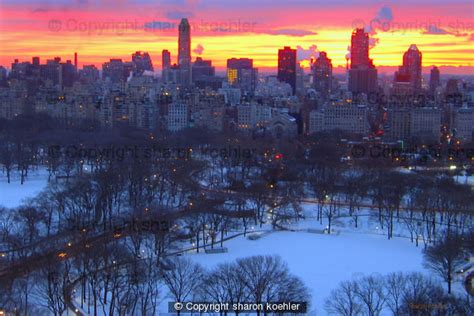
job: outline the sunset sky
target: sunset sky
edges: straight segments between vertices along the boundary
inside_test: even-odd
[[[298,47],[300,60],[306,65],[308,59],[319,51],[326,51],[336,67],[345,65],[352,28],[363,26],[370,32],[372,44],[371,55],[375,64],[382,71],[391,71],[402,62],[402,54],[412,44],[416,44],[423,54],[423,64],[425,73],[433,65],[444,66],[441,72],[457,74],[474,74],[474,1],[403,0],[399,1],[295,0],[240,0],[236,1],[218,0],[141,0],[137,1],[119,0],[94,1],[90,0],[60,1],[0,0],[0,64],[9,67],[14,58],[30,60],[32,56],[40,56],[42,64],[48,57],[61,56],[63,60],[72,59],[74,51],[79,53],[79,65],[92,64],[99,66],[110,58],[122,58],[129,61],[134,50],[149,51],[157,71],[161,66],[161,50],[170,49],[173,61],[176,62],[178,24],[181,17],[188,17],[192,27],[193,60],[197,55],[210,60],[221,71],[225,66],[226,59],[233,57],[250,57],[262,71],[273,71],[277,63],[277,50],[284,46]]]

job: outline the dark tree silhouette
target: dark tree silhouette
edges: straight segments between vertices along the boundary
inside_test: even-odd
[[[453,279],[453,275],[457,269],[461,267],[464,262],[464,252],[462,246],[462,241],[458,236],[446,235],[441,241],[434,245],[427,248],[424,252],[424,265],[436,273],[446,281],[448,286],[448,293],[451,293],[451,287]]]

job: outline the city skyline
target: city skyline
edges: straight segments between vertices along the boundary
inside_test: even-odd
[[[179,4],[123,1],[104,12],[100,4],[60,2],[54,5],[50,2],[6,1],[0,6],[0,42],[7,43],[0,48],[0,64],[9,67],[15,58],[29,61],[33,55],[48,59],[58,56],[72,60],[74,52],[79,53],[79,65],[92,64],[98,66],[112,58],[126,59],[136,50],[149,52],[155,69],[161,68],[161,51],[166,48],[172,52],[172,63],[177,63],[177,45],[178,25],[181,17],[188,17],[191,25],[193,60],[197,57],[212,60],[218,72],[225,70],[227,58],[253,58],[260,72],[276,72],[279,47],[290,46],[298,49],[298,57],[304,68],[309,69],[309,57],[317,57],[318,51],[325,51],[332,59],[335,74],[344,71],[351,33],[354,28],[365,26],[371,38],[370,55],[380,73],[393,73],[402,63],[403,53],[414,43],[423,53],[423,73],[427,74],[433,65],[438,66],[442,74],[473,74],[474,66],[472,62],[474,25],[472,21],[472,3],[459,1],[450,4],[448,9],[441,1],[431,2],[423,1],[414,6],[406,1],[391,6],[375,5],[370,1],[342,6],[341,2],[327,3],[302,1],[290,4],[264,2],[248,6],[241,10],[230,3],[210,7],[208,1],[183,1]],[[284,12],[292,12],[285,17]]]
[[[136,316],[189,315],[311,315],[326,316],[473,315],[474,237],[474,0],[398,0],[391,3],[369,0],[0,0],[0,316],[33,315],[131,315]]]

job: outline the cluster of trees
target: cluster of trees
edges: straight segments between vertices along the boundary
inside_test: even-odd
[[[331,140],[302,143],[298,141],[274,141],[213,134],[207,131],[186,131],[180,134],[159,136],[146,132],[126,129],[107,131],[80,127],[64,129],[42,115],[0,122],[0,163],[8,180],[17,172],[23,184],[32,169],[47,169],[50,180],[49,185],[40,195],[14,210],[0,209],[0,293],[3,306],[26,312],[31,306],[30,290],[42,283],[48,296],[43,300],[51,311],[58,314],[67,302],[63,294],[74,280],[78,280],[83,301],[115,308],[125,308],[130,297],[120,294],[118,288],[128,288],[126,276],[133,275],[137,280],[143,276],[143,282],[138,282],[136,303],[144,308],[153,300],[154,280],[162,277],[159,272],[167,264],[164,258],[190,245],[197,250],[223,243],[231,232],[246,232],[270,222],[273,228],[285,228],[286,223],[296,221],[304,217],[301,204],[309,201],[315,203],[315,216],[320,222],[327,221],[329,234],[337,218],[350,217],[357,228],[361,216],[368,215],[364,210],[369,205],[374,211],[369,213],[391,239],[397,226],[406,228],[416,246],[421,239],[427,248],[426,257],[444,257],[435,251],[441,246],[427,247],[445,236],[466,235],[472,228],[474,194],[469,186],[455,182],[451,174],[437,173],[401,173],[393,170],[393,165],[376,164],[366,165],[364,161],[348,164],[340,161],[346,150]],[[194,154],[177,157],[147,157],[128,153],[122,157],[104,155],[84,157],[79,155],[68,155],[64,150],[71,146],[77,149],[124,149],[135,144],[138,148],[183,149]],[[133,220],[144,221],[153,220],[164,221],[166,225],[159,230],[147,228],[117,230],[116,226]],[[456,270],[459,254],[450,254],[450,271]],[[214,156],[207,155],[209,148],[224,149],[227,154]],[[221,269],[241,270],[238,263]],[[241,155],[243,149],[249,149],[252,155]],[[443,265],[441,269],[444,279],[447,267]]]
[[[258,304],[269,302],[305,302],[309,304],[310,298],[309,292],[302,280],[290,273],[286,264],[277,256],[254,256],[239,259],[235,262],[221,264],[212,270],[206,272],[198,265],[187,259],[179,259],[174,261],[174,269],[163,272],[163,281],[169,290],[173,300],[177,302],[192,301],[197,301],[236,304],[249,302]]]
[[[394,235],[394,229],[397,224],[405,226],[410,235],[411,241],[417,245],[421,239],[426,245],[435,240],[438,233],[447,230],[456,233],[462,233],[472,228],[472,222],[474,195],[469,185],[457,183],[452,177],[440,174],[425,174],[421,173],[413,174],[402,173],[398,171],[355,168],[325,167],[324,172],[316,171],[310,178],[308,182],[318,203],[316,211],[318,219],[322,222],[324,217],[330,227],[334,219],[341,216],[351,216],[356,228],[362,208],[367,207],[374,209],[373,216],[375,220],[379,222],[381,228],[386,230],[387,238],[391,239]]]
[[[325,308],[329,315],[348,316],[355,316],[364,315],[375,316],[391,314],[395,316],[436,315],[469,316],[474,312],[474,308],[467,297],[447,295],[437,282],[420,273],[408,273],[396,272],[384,276],[372,275],[353,280],[343,281],[336,289],[332,291],[330,296],[325,302]]]
[[[189,181],[188,174],[200,171],[199,164],[188,163],[173,164],[167,174],[161,170],[145,169],[145,162],[127,167],[101,169],[89,174],[78,175],[67,180],[52,183],[39,195],[16,209],[0,209],[0,275],[1,281],[0,294],[2,305],[9,310],[16,310],[27,315],[40,299],[55,315],[60,315],[67,299],[64,294],[71,282],[77,279],[85,300],[92,301],[92,306],[110,301],[107,295],[113,295],[112,308],[122,308],[122,301],[129,297],[113,296],[115,289],[109,290],[112,286],[128,286],[129,280],[123,278],[124,270],[132,269],[134,277],[144,278],[142,282],[152,282],[164,263],[164,258],[193,242],[198,251],[204,247],[213,247],[220,238],[221,246],[230,230],[239,230],[254,218],[253,212],[245,211],[239,198],[225,200],[209,196],[203,197],[193,181]],[[137,290],[137,300],[153,300],[153,289]],[[41,285],[39,299],[31,299],[31,290]],[[149,260],[143,267],[143,259]],[[147,226],[141,225],[148,222],[153,224]],[[144,309],[148,303],[142,302]],[[109,294],[101,296],[104,291]]]
[[[75,280],[70,280],[69,270],[79,267],[78,261],[63,266],[53,265],[46,266],[35,272],[33,276],[34,282],[28,286],[28,292],[19,291],[8,295],[2,291],[2,307],[11,311],[16,311],[18,315],[42,314],[46,308],[53,315],[58,316],[63,315],[67,308],[72,308],[71,299],[75,299],[84,311],[91,315],[159,315],[158,306],[165,300],[178,302],[193,301],[230,303],[230,305],[240,303],[260,303],[289,301],[310,303],[309,291],[301,280],[290,273],[286,264],[278,256],[257,256],[238,259],[236,262],[222,264],[210,270],[184,257],[175,257],[166,260],[166,264],[158,266],[148,258],[127,262],[123,260],[124,254],[112,249],[112,252],[94,259],[86,267],[85,273]],[[42,302],[41,305],[26,306],[14,304],[15,295],[29,295],[32,302]],[[80,293],[71,292],[75,285],[79,285]]]

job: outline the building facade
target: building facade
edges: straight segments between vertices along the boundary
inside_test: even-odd
[[[281,82],[285,82],[289,84],[292,88],[294,95],[296,92],[296,81],[297,73],[296,75],[297,67],[297,52],[295,49],[291,49],[291,47],[286,46],[282,49],[279,49],[278,54],[278,72],[277,77]]]

